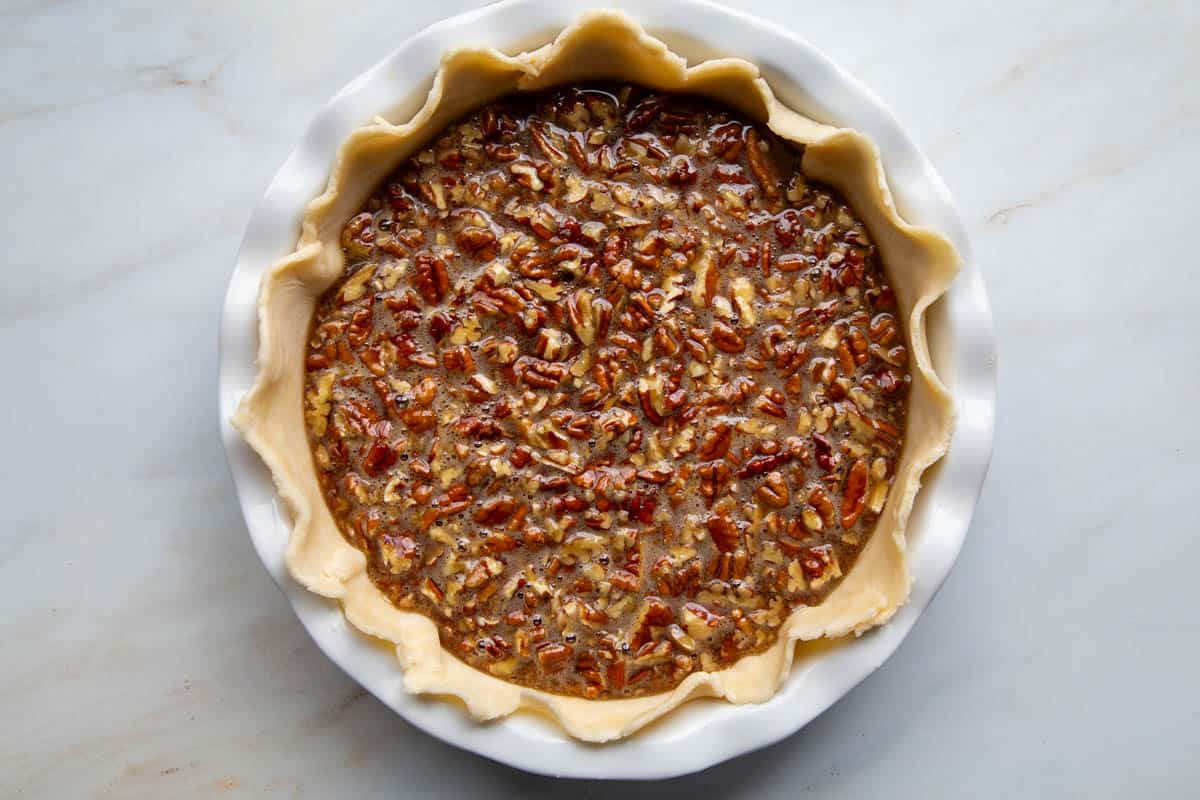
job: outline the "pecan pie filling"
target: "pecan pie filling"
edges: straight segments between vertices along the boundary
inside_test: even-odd
[[[366,555],[370,577],[395,606],[431,617],[445,649],[475,668],[526,687],[589,698],[631,697],[670,690],[695,670],[715,671],[771,646],[792,609],[820,604],[856,562],[883,508],[901,453],[908,384],[906,340],[892,291],[864,225],[834,191],[804,179],[799,149],[713,102],[626,86],[588,86],[504,98],[454,124],[391,174],[342,232],[346,271],[317,303],[306,360],[305,421],[323,495],[344,537]]]

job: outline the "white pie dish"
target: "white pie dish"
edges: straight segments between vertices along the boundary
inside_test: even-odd
[[[476,724],[451,704],[418,700],[404,693],[396,663],[346,624],[337,605],[308,594],[286,577],[282,558],[288,531],[268,475],[225,421],[254,379],[255,301],[262,270],[294,245],[299,217],[308,201],[321,191],[338,144],[355,128],[378,114],[403,117],[420,103],[442,52],[462,44],[485,44],[511,52],[542,44],[588,4],[505,3],[445,21],[418,35],[342,91],[321,114],[277,176],[250,222],[228,295],[222,332],[221,413],[227,448],[249,528],[259,554],[322,649],[368,689],[415,724],[448,741],[523,768],[555,774],[613,777],[661,777],[691,771],[768,743],[799,728],[865,676],[893,650],[945,576],[962,541],[990,450],[994,363],[990,319],[959,220],[939,180],[884,111],[859,88],[804,44],[754,21],[706,4],[677,1],[627,9],[656,35],[690,59],[735,53],[763,67],[782,100],[805,113],[863,130],[880,145],[900,210],[911,220],[949,235],[966,261],[965,269],[929,326],[938,367],[957,397],[961,428],[945,465],[929,479],[911,524],[910,563],[917,582],[910,604],[883,631],[799,662],[779,696],[762,706],[727,707],[695,703],[634,738],[600,748],[577,745],[534,717],[524,716],[489,725]],[[664,21],[687,19],[683,26]]]

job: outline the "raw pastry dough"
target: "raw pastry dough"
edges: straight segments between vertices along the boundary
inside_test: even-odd
[[[945,237],[902,221],[894,207],[875,145],[860,133],[818,123],[780,105],[754,65],[739,59],[709,60],[691,67],[621,12],[588,12],[541,49],[511,57],[492,49],[466,47],[446,53],[424,106],[410,121],[398,125],[381,119],[354,132],[339,150],[326,191],[307,207],[297,249],[269,269],[260,288],[259,379],[243,401],[233,422],[266,463],[294,520],[285,560],[291,575],[309,590],[341,602],[348,620],[361,631],[395,645],[408,692],[458,696],[477,719],[492,719],[526,707],[549,713],[575,738],[599,742],[626,736],[692,698],[710,696],[742,704],[769,700],[788,675],[797,641],[857,634],[887,621],[907,599],[911,580],[905,562],[905,526],[923,471],[945,453],[953,425],[953,402],[932,369],[925,333],[924,312],[945,290],[958,269],[959,259]],[[365,556],[342,537],[320,493],[302,415],[305,346],[317,297],[343,273],[340,230],[384,176],[458,117],[503,94],[598,79],[632,82],[665,91],[711,96],[763,122],[781,137],[806,146],[802,167],[807,174],[838,189],[865,222],[877,244],[907,324],[912,379],[904,450],[889,499],[873,536],[850,573],[822,605],[794,610],[780,632],[778,642],[764,653],[744,657],[726,671],[692,674],[672,691],[633,699],[592,700],[554,695],[515,685],[475,670],[442,649],[434,623],[424,615],[395,608],[368,578]]]

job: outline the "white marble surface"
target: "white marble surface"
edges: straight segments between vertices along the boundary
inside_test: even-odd
[[[214,372],[217,316],[244,219],[319,103],[409,33],[472,2],[84,2],[13,0],[0,4],[0,230],[7,245],[0,305],[0,356],[7,396],[0,431],[0,598],[0,797],[423,796],[605,796],[617,787],[535,778],[465,754],[417,732],[355,686],[316,651],[255,559],[237,509],[216,433]],[[1196,792],[1200,719],[1197,514],[1191,504],[1200,474],[1200,424],[1192,407],[1200,388],[1200,277],[1194,264],[1200,134],[1200,6],[1189,1],[1075,3],[918,1],[803,4],[764,0],[737,4],[806,35],[885,98],[933,159],[961,203],[989,284],[1002,346],[998,449],[969,539],[953,575],[908,640],[882,669],[802,733],[766,750],[678,782],[623,787],[628,796],[832,797],[1189,796]]]

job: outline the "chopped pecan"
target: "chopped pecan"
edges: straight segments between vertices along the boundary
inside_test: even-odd
[[[447,265],[441,258],[427,253],[419,253],[414,260],[413,286],[427,302],[432,305],[440,304],[449,291],[450,286]]]
[[[467,227],[458,232],[455,236],[455,241],[457,245],[469,254],[484,261],[489,261],[495,258],[497,254],[497,237],[489,229],[478,227]]]
[[[714,544],[721,553],[729,553],[735,550],[740,540],[741,533],[731,517],[726,514],[710,514],[706,519],[705,523]]]
[[[570,658],[573,652],[573,648],[567,645],[555,642],[545,642],[537,648],[537,659],[543,670],[550,672],[562,669]]]
[[[774,508],[784,508],[790,503],[790,490],[782,474],[776,470],[768,473],[764,481],[755,492],[755,496],[765,505]]]
[[[698,451],[698,457],[704,461],[723,458],[727,453],[732,442],[732,426],[724,422],[719,422],[705,432]]]
[[[727,353],[742,353],[745,349],[745,341],[741,335],[731,327],[720,321],[716,321],[713,325],[712,332],[712,341],[717,348]]]
[[[737,478],[746,478],[761,475],[776,469],[791,460],[791,454],[787,452],[778,452],[778,453],[758,455],[747,460],[737,471]]]
[[[840,521],[843,528],[849,529],[855,524],[865,508],[868,476],[868,469],[865,459],[858,458],[851,466],[847,474],[842,500]]]
[[[833,502],[824,488],[820,486],[815,486],[810,491],[807,498],[809,503],[815,510],[826,527],[833,525],[835,512]]]

